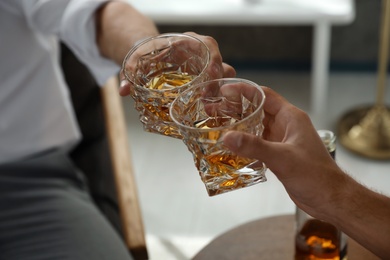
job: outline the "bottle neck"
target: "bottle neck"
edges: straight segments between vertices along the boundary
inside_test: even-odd
[[[323,143],[332,157],[334,159],[335,159],[336,151],[336,137],[334,133],[332,131],[328,130],[318,130],[317,132],[319,135]]]

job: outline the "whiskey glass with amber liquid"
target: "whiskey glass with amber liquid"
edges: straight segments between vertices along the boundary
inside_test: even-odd
[[[312,217],[297,207],[296,212],[296,225],[295,248],[295,260],[347,260],[347,239],[346,235],[333,225],[324,221],[316,219]],[[317,130],[318,133],[331,156],[335,160],[336,144],[336,137],[332,131],[326,130]]]
[[[265,96],[262,88],[255,83],[244,79],[233,78],[229,79],[225,78],[204,82],[193,86],[180,94],[171,105],[170,112],[172,119],[177,125],[184,142],[193,156],[194,162],[198,170],[209,196],[220,194],[249,186],[266,181],[265,171],[266,167],[263,163],[251,158],[247,158],[236,155],[223,145],[222,138],[230,130],[241,131],[255,135],[261,136],[264,128],[262,122],[264,115],[263,107]]]
[[[177,138],[181,138],[176,125],[172,121],[169,114],[169,107],[173,100],[182,92],[190,87],[194,84],[208,80],[207,70],[210,60],[210,53],[208,48],[204,42],[197,38],[186,34],[170,33],[148,38],[135,45],[129,52],[125,58],[122,67],[122,71],[125,78],[130,84],[130,95],[135,101],[135,107],[139,113],[140,120],[143,124],[145,131],[156,133]]]

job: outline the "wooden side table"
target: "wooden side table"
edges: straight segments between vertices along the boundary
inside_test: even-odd
[[[294,227],[295,219],[293,215],[284,215],[260,219],[244,224],[230,230],[214,239],[195,256],[192,260],[208,260],[212,259],[231,260],[283,260],[294,259]],[[348,259],[355,260],[377,260],[380,259],[351,239],[348,239]]]

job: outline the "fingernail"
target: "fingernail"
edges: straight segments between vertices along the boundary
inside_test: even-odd
[[[213,68],[212,69],[213,72],[216,78],[220,78],[222,76],[221,69],[220,65],[218,64],[214,64]]]
[[[235,140],[236,148],[240,148],[242,145],[242,135],[238,134],[234,134],[235,136]]]
[[[128,84],[128,81],[124,79],[125,80],[121,80],[120,85],[121,89],[122,88]]]
[[[242,143],[242,135],[241,135],[237,133],[227,133],[225,137],[224,138],[224,144],[232,149],[237,149],[241,147]]]

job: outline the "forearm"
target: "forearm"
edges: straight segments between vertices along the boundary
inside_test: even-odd
[[[345,192],[342,199],[335,206],[331,221],[353,239],[382,258],[385,259],[389,258],[390,254],[390,198],[387,197],[368,189],[352,179],[345,188]]]
[[[158,31],[153,22],[138,11],[126,3],[119,1],[111,1],[100,8],[96,15],[97,33],[97,41],[101,54],[106,57],[113,60],[118,64],[121,65],[124,58],[127,53],[134,44],[137,41],[146,37],[157,35]]]

